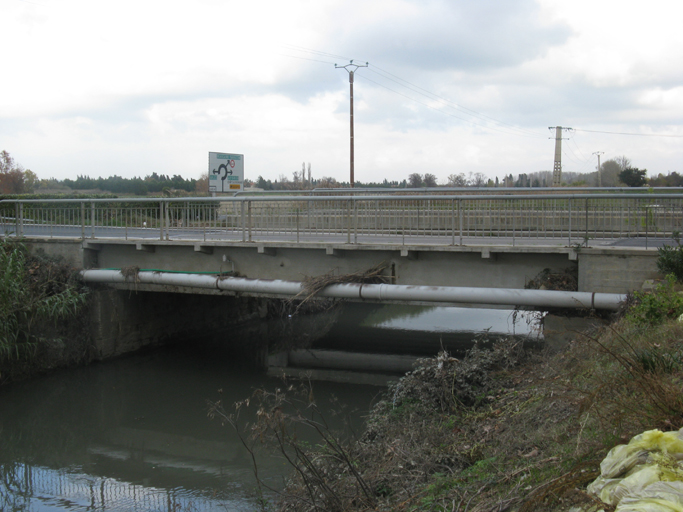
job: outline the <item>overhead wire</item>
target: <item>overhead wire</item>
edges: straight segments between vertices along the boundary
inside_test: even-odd
[[[499,124],[508,126],[512,129],[518,131],[525,132],[529,135],[536,137],[543,138],[544,136],[538,134],[518,127],[510,123],[505,122],[463,106],[412,83],[373,64],[368,70],[377,74],[400,85],[432,99],[436,99],[450,107],[463,112],[471,116],[484,118]],[[389,75],[385,77],[382,73]],[[382,71],[379,73],[375,70]],[[404,85],[402,82],[409,85]]]
[[[466,115],[491,121],[500,125],[509,126],[507,129],[495,128],[488,125],[475,122],[470,119],[457,116],[408,96],[375,81],[362,75],[355,76],[361,78],[417,103],[452,117],[486,129],[490,129],[504,133],[522,136],[543,138],[539,134],[519,128],[514,125],[507,123],[460,105],[419,86],[373,64],[367,69],[383,78],[391,81],[431,100],[436,100],[444,106],[458,110]],[[283,46],[291,50],[327,57],[335,57],[350,60],[348,57],[294,45],[284,43]],[[290,55],[280,54],[285,56],[318,62],[331,63],[331,62]]]
[[[329,61],[325,61],[317,59],[312,59],[304,57],[297,56],[284,54],[277,54],[283,56],[297,59],[310,61],[315,62],[319,62],[327,64],[334,64],[334,62]]]
[[[513,135],[544,138],[537,133],[497,119],[449,100],[380,67],[374,64],[367,69],[373,73],[413,92],[421,95],[431,100],[435,100],[445,107],[454,109],[481,121],[487,120],[497,124],[507,126],[507,129],[500,128],[476,122],[471,119],[461,117],[423,102],[411,96],[404,94],[363,75],[356,76],[419,104],[453,118],[461,120],[483,128]],[[653,134],[572,128],[573,132],[582,132],[629,136],[679,138],[683,138],[683,135],[665,134]],[[337,58],[351,61],[350,57],[281,42],[281,46],[293,51],[307,53],[324,58]],[[571,147],[567,145],[581,165],[589,162],[572,136],[569,140],[574,143],[581,156],[576,155]],[[314,59],[295,55],[279,54],[287,57],[334,65],[333,61]]]
[[[463,121],[485,129],[492,130],[507,134],[528,137],[532,137],[530,136],[508,131],[504,129],[498,128],[475,122],[471,119],[464,118],[445,111],[432,106],[388,87],[362,75],[356,75],[356,77],[369,82],[386,89],[392,92],[440,113]]]
[[[602,131],[574,128],[574,130],[592,133],[610,134],[617,135],[633,136],[654,137],[683,138],[683,135],[663,134],[649,134],[626,132],[620,132]]]

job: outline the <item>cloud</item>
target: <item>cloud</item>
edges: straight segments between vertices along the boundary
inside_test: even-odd
[[[430,0],[415,2],[394,2],[368,21],[353,24],[345,30],[345,42],[358,55],[366,59],[406,69],[419,70],[474,70],[495,67],[510,67],[543,55],[549,47],[564,43],[571,33],[566,24],[559,22],[543,25],[539,19],[539,7],[531,0],[514,0],[503,2],[492,0],[467,0],[455,2],[444,0]]]

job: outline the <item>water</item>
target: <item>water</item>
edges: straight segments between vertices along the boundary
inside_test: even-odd
[[[500,337],[512,335],[535,340],[539,338],[538,323],[538,314],[533,312],[516,312],[512,310],[445,307],[389,305],[375,305],[351,303],[345,305],[336,322],[325,337],[314,343],[315,348],[397,354],[410,354],[424,356],[434,355],[443,348],[455,355],[461,355],[472,346],[475,339],[493,341]]]
[[[164,511],[253,510],[257,508],[251,458],[232,429],[207,417],[207,399],[228,405],[248,397],[255,388],[276,389],[282,383],[250,368],[223,343],[196,339],[169,348],[76,369],[63,370],[44,377],[0,389],[0,510],[15,511]],[[406,308],[402,306],[371,306],[350,304],[337,313],[337,322],[305,320],[308,330],[317,330],[324,337],[314,342],[315,346],[382,351],[386,349],[416,353],[434,353],[442,345],[463,349],[484,328],[492,332],[524,334],[529,330],[524,319],[512,325],[510,312],[449,308]],[[345,417],[352,431],[361,431],[363,417],[382,389],[377,387],[319,382],[314,384],[315,398],[323,411],[333,395],[352,412],[341,416],[327,416],[332,421]],[[269,453],[259,453],[259,474],[270,487],[281,488],[290,469],[281,458]],[[256,344],[253,327],[239,341]],[[283,324],[284,330],[301,337],[300,329]],[[333,427],[340,429],[345,425],[339,420]]]

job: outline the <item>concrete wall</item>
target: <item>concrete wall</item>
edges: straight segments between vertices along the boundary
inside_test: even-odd
[[[173,338],[186,336],[195,338],[215,332],[223,332],[230,326],[265,317],[267,313],[267,299],[189,295],[170,293],[136,292],[105,289],[99,289],[92,292],[89,307],[93,358],[102,360],[138,350],[145,347],[163,344]],[[225,343],[231,343],[239,340],[226,339]]]
[[[656,263],[657,251],[615,247],[601,248],[535,247],[455,246],[410,246],[308,243],[303,244],[285,243],[260,244],[239,242],[141,241],[101,240],[49,240],[26,243],[32,250],[62,257],[77,267],[94,268],[119,268],[134,265],[144,269],[157,269],[190,272],[235,272],[242,277],[299,281],[310,276],[319,276],[327,273],[346,274],[365,270],[383,262],[389,266],[385,272],[394,284],[479,287],[522,288],[543,269],[558,271],[578,265],[579,291],[621,293],[639,289],[645,280],[657,277]]]
[[[579,289],[583,291],[595,291],[609,293],[624,293],[640,289],[645,280],[654,279],[660,276],[656,268],[657,252],[640,250],[620,250],[616,251],[612,248],[607,249],[584,249],[579,252]]]
[[[546,248],[508,248],[400,246],[374,245],[349,245],[333,246],[321,244],[298,245],[294,244],[261,245],[240,243],[225,245],[203,244],[196,249],[194,244],[170,243],[159,242],[142,245],[128,244],[98,244],[97,263],[98,268],[120,268],[131,264],[144,269],[159,269],[192,272],[227,272],[233,269],[242,277],[299,281],[308,276],[318,276],[328,273],[345,274],[366,270],[383,262],[388,265],[385,275],[392,277],[393,284],[406,284],[444,286],[523,288],[527,282],[544,269],[562,270],[577,263],[570,260],[570,250],[553,250]]]

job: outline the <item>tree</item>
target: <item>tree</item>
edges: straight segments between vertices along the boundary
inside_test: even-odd
[[[423,186],[423,181],[422,176],[418,173],[413,173],[409,175],[408,179],[410,188],[418,188]]]
[[[636,168],[629,167],[620,172],[618,176],[621,182],[625,184],[630,187],[641,187],[647,183],[647,177],[646,179],[647,170],[645,169],[641,170]]]
[[[196,181],[195,186],[195,192],[202,194],[208,194],[209,190],[209,175],[208,171],[206,171],[201,173],[200,178]]]
[[[437,187],[437,179],[435,175],[428,173],[426,173],[423,178],[424,184],[427,187]]]
[[[667,174],[666,176],[661,173],[659,173],[657,177],[653,177],[648,180],[649,186],[654,187],[679,187],[683,186],[683,177],[678,173],[674,171]]]
[[[0,194],[21,194],[30,191],[35,183],[37,176],[29,170],[25,170],[21,165],[16,164],[14,160],[7,151],[3,150],[0,154]]]
[[[471,172],[470,175],[469,182],[471,186],[478,187],[483,187],[487,184],[487,179],[485,175],[480,172],[478,172],[473,174]]]
[[[464,187],[468,186],[468,182],[466,177],[464,173],[456,174],[452,174],[448,176],[448,186],[453,187]]]

